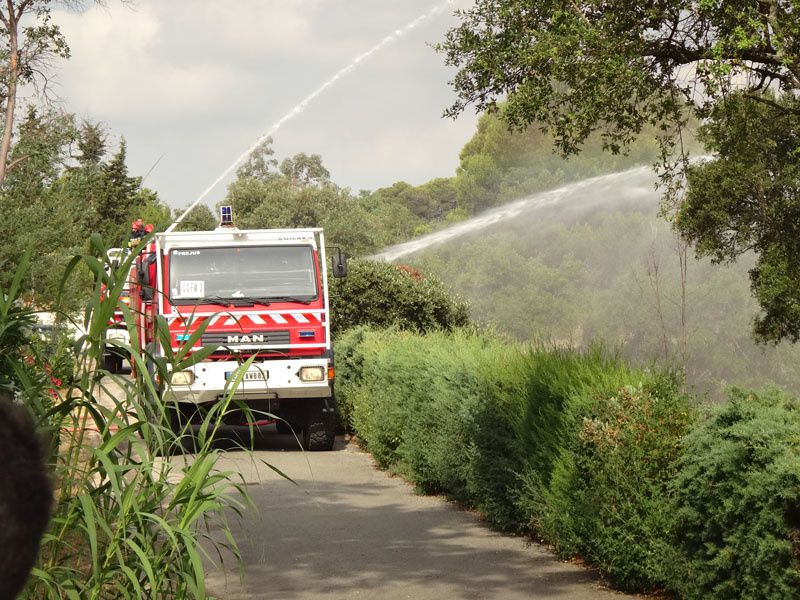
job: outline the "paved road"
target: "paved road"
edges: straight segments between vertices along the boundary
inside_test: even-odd
[[[289,436],[266,435],[253,459],[243,452],[229,452],[219,466],[242,472],[258,510],[249,511],[241,522],[232,523],[246,565],[243,581],[232,561],[226,565],[226,572],[210,564],[207,577],[208,591],[225,600],[272,598],[287,600],[357,598],[442,600],[451,599],[619,599],[626,596],[602,588],[591,573],[575,565],[561,563],[542,547],[527,544],[523,539],[500,535],[486,528],[476,515],[457,509],[440,498],[418,496],[407,483],[374,468],[371,458],[353,445],[339,441],[334,452],[308,453],[297,451]],[[260,461],[267,461],[293,478],[297,485],[282,479]]]

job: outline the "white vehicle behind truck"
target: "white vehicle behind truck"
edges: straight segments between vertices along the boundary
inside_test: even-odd
[[[105,340],[114,340],[126,345],[130,344],[130,335],[124,320],[122,311],[116,310],[113,316],[109,321],[105,333]],[[113,344],[105,344],[103,355],[103,368],[112,373],[122,372],[124,356]],[[116,266],[120,265],[128,254],[128,250],[121,248],[112,248],[107,251],[109,262]],[[130,306],[130,287],[127,280],[119,300]]]

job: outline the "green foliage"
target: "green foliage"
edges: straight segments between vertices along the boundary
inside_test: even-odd
[[[800,113],[791,108],[799,105],[795,99],[783,98],[771,102],[753,103],[744,93],[730,94],[712,113],[712,119],[699,130],[707,148],[716,154],[714,160],[691,167],[688,173],[689,189],[679,210],[676,223],[681,232],[696,243],[697,254],[710,257],[717,261],[734,261],[746,252],[754,251],[758,257],[750,273],[752,289],[763,311],[755,323],[755,332],[762,341],[777,342],[785,338],[796,343],[800,336],[800,282],[795,266],[800,260],[800,248],[794,226],[800,217],[800,161],[800,143],[796,137],[800,126]]]
[[[177,226],[176,231],[210,231],[216,228],[219,222],[219,218],[215,216],[209,208],[205,204],[200,204],[195,207],[183,221]],[[182,215],[184,211],[177,208],[174,213],[175,220]]]
[[[532,126],[548,133],[564,156],[579,152],[595,132],[600,134],[603,148],[615,153],[625,150],[648,126],[659,130],[659,154],[666,212],[673,213],[678,228],[690,241],[697,241],[699,253],[730,261],[754,251],[758,260],[752,274],[753,291],[764,313],[756,322],[755,333],[764,342],[799,339],[797,300],[800,295],[797,236],[798,130],[800,78],[795,66],[800,60],[800,27],[795,0],[755,3],[739,0],[720,2],[673,1],[658,3],[548,0],[532,4],[522,0],[479,0],[459,14],[462,23],[450,30],[438,48],[448,64],[458,69],[452,83],[459,98],[446,113],[454,117],[471,104],[479,110],[497,110],[506,125],[521,132]],[[685,125],[691,118],[704,122],[701,139],[714,158],[702,166],[690,166]],[[472,162],[473,177],[465,182],[468,188],[483,187],[490,195],[501,187],[491,162],[482,154]]]
[[[290,181],[293,187],[304,186],[317,186],[329,182],[330,178],[330,172],[323,166],[321,156],[317,154],[308,155],[304,153],[300,153],[292,157],[283,160],[279,167],[280,172]]]
[[[78,160],[80,164],[84,166],[93,164],[97,166],[107,151],[106,140],[106,134],[102,124],[85,121],[81,125],[78,143],[78,149],[80,153]]]
[[[128,231],[133,214],[134,207],[138,204],[137,198],[141,185],[141,177],[129,177],[126,161],[127,153],[127,145],[124,138],[121,138],[119,148],[109,162],[100,165],[101,179],[101,187],[96,208],[97,215],[99,219],[96,226],[100,232],[107,232],[121,236]]]
[[[451,328],[465,325],[468,321],[466,304],[458,298],[451,295],[439,280],[412,269],[406,269],[385,263],[365,260],[350,260],[348,277],[341,279],[331,279],[331,298],[332,330],[334,334],[359,325],[368,325],[384,327],[393,325],[403,329],[422,331],[438,328]]]
[[[566,158],[555,154],[552,149],[553,138],[534,126],[518,131],[510,130],[498,114],[490,112],[481,115],[476,132],[460,153],[460,164],[452,183],[457,195],[457,205],[473,213],[509,202],[531,194],[590,177],[622,170],[630,167],[653,162],[658,155],[657,132],[654,128],[647,128],[632,142],[624,155],[603,153],[601,136],[593,135],[586,140],[582,154]]]
[[[30,248],[34,251],[24,286],[26,299],[40,308],[53,307],[58,296],[61,275],[70,257],[85,250],[90,233],[98,232],[118,246],[129,232],[130,222],[135,216],[145,218],[159,228],[169,223],[169,211],[152,191],[141,187],[140,178],[128,176],[124,143],[110,162],[95,159],[103,147],[101,127],[85,125],[79,130],[72,115],[52,112],[39,113],[31,108],[19,129],[19,136],[10,158],[18,164],[10,170],[0,193],[0,237],[4,238],[0,251],[0,285],[8,285],[22,254]],[[70,279],[62,294],[63,308],[69,312],[81,305],[89,285],[89,273],[83,269]],[[70,161],[70,148],[76,141],[85,146],[77,165]]]
[[[672,514],[669,486],[675,475],[681,451],[680,443],[694,421],[688,400],[675,389],[675,384],[667,378],[661,381],[651,379],[642,385],[626,387],[613,394],[605,394],[571,405],[568,417],[572,429],[569,440],[554,467],[550,487],[544,492],[543,507],[532,506],[538,530],[545,539],[553,541],[558,552],[566,556],[580,556],[592,564],[599,565],[618,586],[631,590],[646,590],[662,586],[668,579]],[[538,472],[527,474],[534,490],[538,483]]]
[[[339,379],[337,393],[347,418],[381,466],[397,469],[426,492],[443,492],[482,511],[490,523],[505,530],[528,531],[540,516],[553,467],[576,433],[570,417],[573,404],[585,403],[646,379],[644,373],[633,371],[598,349],[584,355],[568,350],[526,349],[500,337],[458,330],[421,335],[410,332],[356,330],[343,337],[343,346],[336,345]]]
[[[734,390],[730,403],[700,423],[673,375],[655,370],[632,368],[598,347],[587,352],[519,346],[496,335],[461,330],[428,332],[358,329],[349,331],[337,341],[338,394],[345,418],[381,466],[399,472],[426,492],[443,493],[481,511],[492,526],[534,535],[553,545],[562,556],[580,556],[623,589],[639,591],[667,588],[686,598],[794,598],[800,588],[798,545],[800,490],[798,401],[774,391],[756,395]]]
[[[293,168],[284,162],[288,176],[270,172],[266,175],[240,177],[229,186],[227,198],[219,204],[227,204],[233,207],[235,221],[240,228],[285,228],[324,227],[328,244],[339,246],[351,255],[360,255],[372,250],[384,242],[378,237],[376,219],[368,214],[360,200],[352,197],[349,190],[339,187],[327,181],[316,169],[324,169],[320,163],[315,166],[313,162],[319,156],[305,157],[299,155],[293,158]],[[305,159],[313,160],[311,165],[304,163]]]
[[[693,260],[689,249],[684,305],[682,299],[680,242],[664,221],[656,217],[658,197],[652,189],[653,175],[643,169],[610,176],[575,189],[551,208],[543,207],[522,212],[514,218],[481,230],[479,235],[458,237],[405,260],[439,277],[450,289],[457,290],[469,301],[471,318],[522,340],[550,339],[584,348],[600,338],[619,348],[624,357],[635,364],[648,365],[655,360],[665,367],[683,370],[688,386],[721,400],[729,383],[758,388],[771,382],[800,394],[800,374],[795,367],[800,357],[800,347],[787,342],[774,347],[758,347],[751,338],[750,327],[759,307],[749,294],[747,270],[753,263],[754,257],[741,258],[738,265],[714,264],[709,259]]]
[[[797,597],[800,593],[800,439],[800,402],[775,390],[755,393],[734,389],[728,404],[715,410],[709,419],[688,436],[685,442],[678,475],[673,483],[675,520],[672,541],[677,550],[672,588],[684,598],[737,598],[770,599]]]

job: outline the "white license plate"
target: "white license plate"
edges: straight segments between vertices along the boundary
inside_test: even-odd
[[[242,378],[242,381],[263,381],[268,378],[268,372],[260,370],[252,370],[245,372]],[[227,381],[234,378],[234,372],[226,372],[225,376]]]

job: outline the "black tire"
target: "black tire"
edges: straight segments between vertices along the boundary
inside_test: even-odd
[[[303,430],[302,441],[302,445],[305,450],[312,451],[327,451],[332,450],[335,439],[336,422],[334,410],[326,410],[326,406],[324,402],[309,403],[306,414],[306,421]]]
[[[276,427],[278,434],[293,434],[293,429],[290,424],[285,421],[281,420],[276,420]]]
[[[122,357],[116,354],[112,353],[106,353],[103,357],[103,365],[104,369],[114,374],[118,373],[122,371],[122,365],[123,361]]]

